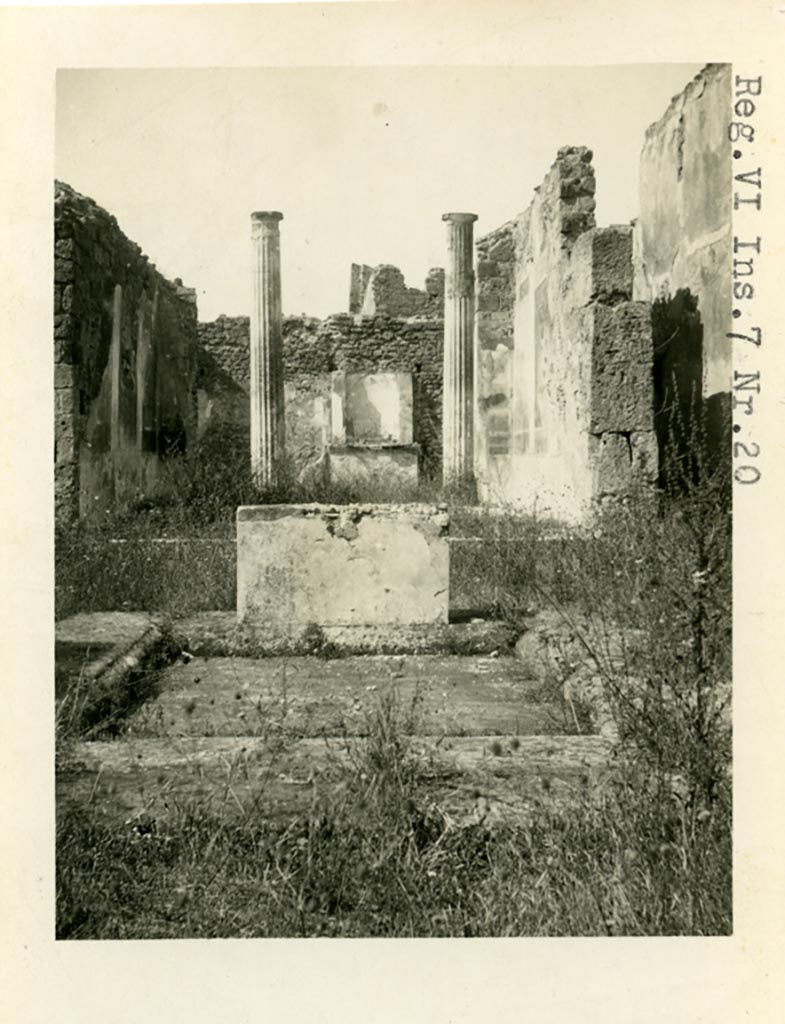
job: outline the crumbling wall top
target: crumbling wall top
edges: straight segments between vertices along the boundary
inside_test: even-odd
[[[399,268],[391,264],[381,264],[373,268],[364,264],[352,264],[350,284],[349,313],[368,316],[387,315],[398,318],[407,318],[419,315],[441,317],[443,312],[444,290],[444,271],[440,268],[431,268],[426,278],[424,290],[408,287],[403,274]]]
[[[119,270],[124,266],[133,272],[133,276],[146,275],[149,283],[164,287],[176,293],[177,297],[196,307],[197,294],[195,289],[187,287],[179,277],[171,281],[163,276],[141,247],[124,233],[116,218],[91,198],[80,193],[66,182],[55,179],[54,201],[55,241],[60,244],[55,256],[61,260],[74,258],[75,244],[83,248],[89,244],[91,251],[89,255],[99,269],[114,262]],[[117,260],[112,258],[119,253]]]

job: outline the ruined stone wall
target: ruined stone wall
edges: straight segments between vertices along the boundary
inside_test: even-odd
[[[55,183],[54,324],[55,424],[55,498],[58,523],[166,485],[162,466],[170,456],[185,450],[195,433],[196,311],[195,292],[164,279],[138,247],[123,234],[114,217],[64,183]]]
[[[443,317],[444,299],[444,271],[440,268],[432,268],[427,275],[424,290],[407,286],[402,272],[395,266],[383,264],[375,268],[353,264],[351,274],[349,313],[361,313],[366,316],[384,315],[400,318],[419,316]]]
[[[331,376],[334,371],[361,372],[399,371],[412,373],[414,442],[420,445],[425,473],[437,473],[441,462],[441,421],[443,321],[435,319],[354,316],[349,314],[337,314],[324,320],[300,316],[283,318],[284,371],[285,375],[287,454],[299,466],[306,466],[318,458],[330,433]],[[248,429],[249,323],[248,317],[220,317],[216,321],[199,324],[199,340],[206,357],[199,383],[200,407],[204,409],[213,401],[214,423],[228,418]],[[214,394],[233,395],[229,409],[222,409]]]
[[[563,147],[528,209],[517,218],[477,241],[477,313],[478,377],[477,472],[481,495],[487,500],[504,500],[567,520],[581,520],[595,502],[624,495],[636,478],[650,482],[656,467],[656,444],[653,431],[650,313],[648,303],[632,303],[632,243],[630,227],[596,229],[594,225],[594,178],[590,151],[582,147]]]
[[[350,294],[348,311],[353,314],[357,314],[361,313],[364,300],[368,284],[375,270],[369,265],[352,263],[351,267],[350,286]]]
[[[706,418],[711,446],[729,445],[723,417],[731,382],[731,347],[725,333],[731,330],[732,288],[731,280],[732,148],[727,132],[732,100],[731,65],[712,64],[703,69],[671,103],[661,118],[646,131],[640,162],[640,212],[635,229],[634,297],[653,302],[657,420],[658,432],[664,440],[676,406],[683,421],[695,411],[694,393],[703,399],[699,410]]]

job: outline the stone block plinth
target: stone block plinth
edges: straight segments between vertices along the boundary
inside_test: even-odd
[[[308,625],[333,626],[445,623],[448,619],[448,514],[443,508],[426,505],[352,505],[338,506],[307,504],[239,507],[237,514],[237,541],[238,621],[267,631],[290,635]]]

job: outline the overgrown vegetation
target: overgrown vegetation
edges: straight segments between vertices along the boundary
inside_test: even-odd
[[[165,822],[120,826],[94,806],[63,808],[58,825],[58,935],[62,937],[182,937],[288,935],[610,935],[727,934],[731,928],[731,511],[727,468],[702,462],[700,442],[670,460],[666,485],[656,506],[648,494],[631,495],[626,504],[603,509],[589,529],[565,533],[544,520],[462,509],[456,531],[474,540],[462,548],[459,585],[467,597],[519,628],[547,608],[559,625],[555,669],[562,684],[610,710],[619,733],[616,771],[610,784],[567,805],[546,798],[526,822],[457,824],[430,801],[421,766],[408,745],[411,726],[392,703],[381,704],[366,742],[327,804],[285,822],[192,804],[174,809]],[[191,504],[214,487],[196,477],[167,522],[176,530],[191,528],[220,536],[232,524],[237,482],[227,477],[224,494],[232,509]],[[74,556],[84,540],[78,533],[58,547],[58,586],[73,588],[79,601],[96,601],[95,569]],[[159,578],[162,563],[130,561],[112,569],[123,590],[102,592],[105,601],[135,592],[134,572]],[[129,529],[161,531],[158,510],[128,518]],[[203,569],[181,566],[184,590]]]
[[[730,918],[730,836],[720,815],[701,817],[687,834],[682,805],[674,800],[661,806],[641,797],[647,782],[636,775],[623,777],[596,796],[584,795],[568,807],[549,799],[547,792],[528,820],[490,826],[480,819],[458,824],[430,799],[420,764],[408,745],[412,724],[391,699],[380,704],[366,741],[355,740],[353,757],[327,799],[307,813],[288,819],[271,819],[260,813],[240,814],[228,798],[224,808],[193,802],[174,808],[165,822],[139,817],[122,825],[94,806],[62,808],[58,825],[58,937],[63,938],[135,938],[301,936],[458,936],[718,934],[728,931]]]

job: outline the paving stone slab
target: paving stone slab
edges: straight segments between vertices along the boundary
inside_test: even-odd
[[[324,801],[340,801],[348,783],[347,771],[363,772],[362,739],[335,737],[284,742],[252,738],[196,737],[172,740],[144,738],[78,744],[69,752],[68,764],[60,769],[57,780],[58,812],[90,802],[128,825],[140,814],[162,821],[187,806],[229,815],[259,813],[270,819],[317,811]],[[452,737],[412,736],[411,752],[418,757],[424,797],[451,817],[498,820],[524,818],[547,802],[583,798],[602,784],[612,766],[610,745],[597,736],[528,737],[502,743],[493,736]]]
[[[366,733],[383,697],[393,701],[398,726],[417,732],[451,735],[489,734],[510,735],[561,733],[571,731],[564,707],[553,699],[544,701],[542,683],[529,678],[518,659],[486,656],[460,657],[426,655],[422,656],[368,656],[326,660],[315,657],[272,658],[197,658],[168,667],[160,677],[160,695],[147,703],[127,722],[128,733],[137,736],[260,736],[274,733],[308,736]]]
[[[140,637],[150,625],[160,623],[163,617],[152,613],[142,612],[83,612],[68,617],[55,622],[55,641],[62,644],[93,645],[124,645],[132,643]]]

